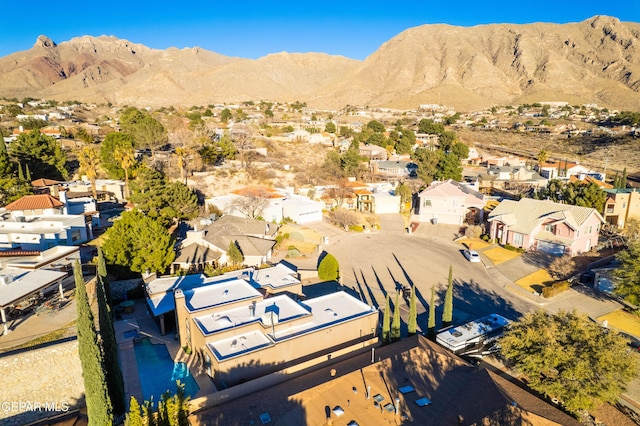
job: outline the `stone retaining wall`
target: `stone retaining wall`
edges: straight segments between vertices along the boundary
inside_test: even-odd
[[[2,375],[0,389],[0,424],[8,426],[21,425],[62,413],[78,407],[84,405],[84,386],[78,350],[78,342],[75,340],[0,358],[0,371]]]

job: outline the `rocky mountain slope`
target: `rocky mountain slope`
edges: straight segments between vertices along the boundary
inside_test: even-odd
[[[315,53],[277,53],[253,60],[225,56],[199,48],[158,50],[112,37],[79,37],[57,45],[42,35],[32,49],[0,58],[0,97],[30,97],[147,106],[194,105],[251,100],[289,101],[300,100],[316,107],[341,108],[348,104],[405,108],[416,108],[419,104],[436,103],[453,106],[462,111],[475,110],[496,105],[530,103],[541,101],[567,101],[573,104],[593,103],[610,108],[640,110],[640,23],[621,22],[615,18],[600,16],[579,23],[565,24],[502,24],[462,27],[443,25],[426,25],[406,30],[387,42],[363,61]]]

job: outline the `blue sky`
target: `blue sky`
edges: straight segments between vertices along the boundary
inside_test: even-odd
[[[494,23],[579,22],[596,15],[614,16],[623,21],[640,22],[640,0],[617,1],[605,0],[575,0],[501,1],[485,2],[461,0],[455,1],[430,0],[350,1],[308,1],[198,0],[163,2],[152,2],[133,0],[82,1],[72,0],[57,2],[38,0],[1,0],[3,21],[0,25],[0,56],[31,48],[39,34],[45,34],[58,44],[81,35],[111,35],[154,48],[164,49],[170,47],[199,47],[229,56],[256,58],[276,52],[321,52],[363,60],[386,41],[408,28],[425,24],[441,23],[466,26]]]

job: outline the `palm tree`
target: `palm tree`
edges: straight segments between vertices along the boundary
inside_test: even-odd
[[[80,169],[84,171],[91,184],[93,197],[97,200],[96,179],[97,179],[98,167],[100,163],[100,157],[98,151],[94,147],[88,146],[84,146],[78,153],[78,160],[80,164]]]
[[[539,168],[538,169],[538,173],[540,173],[542,165],[547,162],[547,161],[549,158],[549,154],[546,150],[542,149],[538,154],[537,161],[538,159],[538,164]]]
[[[113,156],[125,173],[125,196],[128,200],[129,196],[129,187],[128,183],[129,177],[129,170],[135,163],[135,156],[133,148],[129,147],[117,146],[113,152]]]

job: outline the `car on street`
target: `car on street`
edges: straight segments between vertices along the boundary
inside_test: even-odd
[[[463,254],[468,261],[471,262],[480,262],[480,257],[477,251],[473,250],[465,249],[464,251],[463,249]]]

